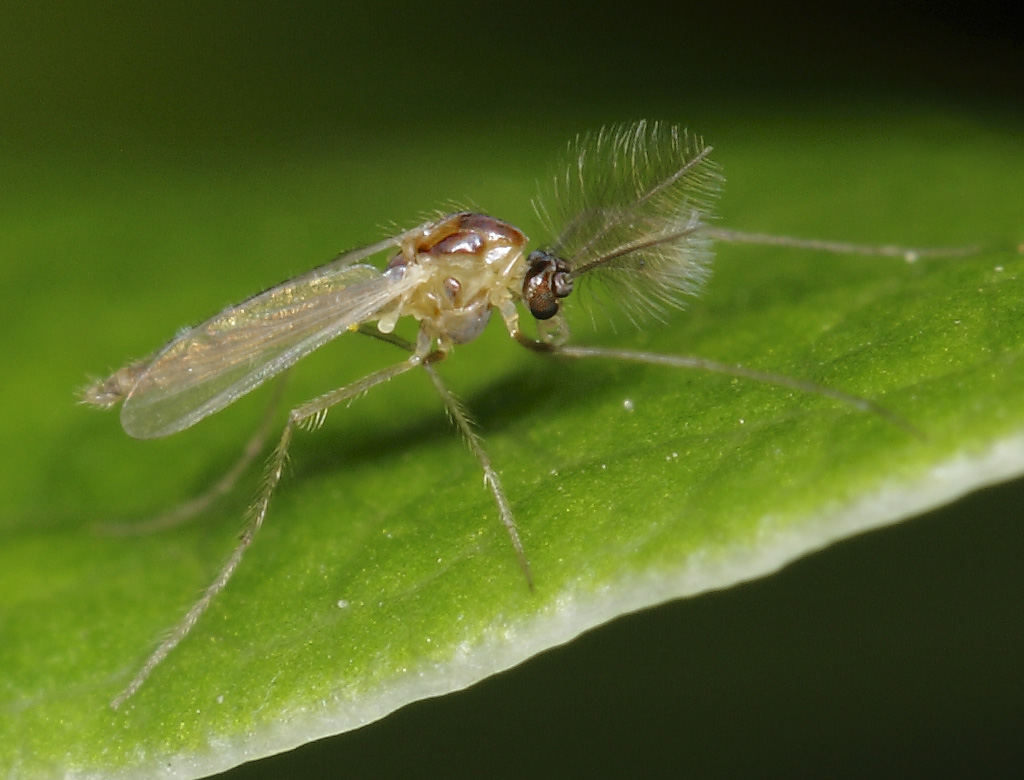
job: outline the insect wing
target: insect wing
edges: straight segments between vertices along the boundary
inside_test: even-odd
[[[343,332],[368,320],[416,283],[411,273],[400,279],[357,261],[397,244],[416,231],[409,231],[389,240],[339,256],[334,261],[268,290],[226,310],[178,336],[155,356],[127,397],[120,414],[124,431],[136,438],[156,438],[181,431],[225,407]]]

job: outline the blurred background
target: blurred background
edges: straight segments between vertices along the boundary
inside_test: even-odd
[[[520,216],[539,167],[510,174],[505,155],[544,162],[564,139],[585,128],[643,117],[682,121],[723,145],[748,122],[761,128],[797,115],[832,132],[840,154],[846,125],[904,115],[955,119],[1024,136],[1024,31],[1015,5],[943,2],[713,3],[407,2],[380,0],[373,3],[5,2],[0,12],[0,209],[11,224],[39,198],[59,206],[116,190],[120,184],[213,168],[240,176],[240,189],[259,186],[259,171],[287,167],[307,172],[325,155],[340,162],[323,178],[349,177],[356,201],[344,215],[321,202],[322,219],[343,221],[339,248],[375,238],[354,226],[410,217],[453,196],[491,187],[489,207],[517,202]],[[1024,495],[1020,483],[995,488],[925,518],[840,544],[765,580],[629,617],[463,693],[415,705],[373,726],[231,771],[224,777],[591,776],[987,776],[1024,771],[1024,612],[1005,609],[1024,602],[1019,526]],[[0,256],[0,281],[8,294],[49,276]],[[72,276],[96,283],[95,294],[130,297],[144,282],[74,270]],[[204,199],[203,192],[163,192],[153,197],[189,199],[229,221],[232,205]],[[196,303],[197,318],[237,293],[237,280]],[[124,343],[104,337],[112,366],[129,354]],[[319,182],[308,177],[293,184],[314,202]],[[21,304],[15,301],[0,318],[12,324]],[[138,227],[126,209],[124,241]]]
[[[478,137],[511,125],[559,124],[574,128],[660,113],[694,122],[723,113],[757,115],[801,108],[825,114],[856,101],[886,101],[891,109],[936,105],[1014,113],[1020,111],[1021,23],[1014,4],[927,2],[806,4],[786,0],[768,5],[738,1],[721,3],[557,3],[522,0],[512,5],[463,2],[424,4],[387,0],[370,4],[311,2],[220,3],[74,2],[49,5],[4,3],[4,45],[0,51],[5,150],[89,154],[125,165],[156,154],[175,159],[263,150],[307,148],[345,136],[380,138],[397,146],[423,132]]]

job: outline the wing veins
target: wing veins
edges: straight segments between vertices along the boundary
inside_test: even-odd
[[[357,261],[398,244],[421,228],[416,229],[343,255],[326,264],[258,294],[179,335],[155,356],[126,399],[120,416],[126,432],[138,438],[160,437],[179,431],[220,410],[346,330],[372,318],[415,283],[412,273],[401,279],[391,279],[376,268]]]

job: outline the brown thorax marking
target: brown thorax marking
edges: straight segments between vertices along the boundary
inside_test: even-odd
[[[383,333],[391,333],[399,316],[411,316],[421,322],[428,336],[444,350],[454,344],[469,342],[478,336],[488,322],[493,308],[503,309],[519,298],[525,267],[522,253],[528,238],[518,229],[507,222],[482,214],[460,211],[423,226],[423,230],[407,238],[387,266],[385,273],[403,276],[408,273],[421,274],[421,281],[378,318],[378,328]]]

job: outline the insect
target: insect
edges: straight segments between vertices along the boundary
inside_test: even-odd
[[[270,458],[265,478],[236,548],[203,594],[111,703],[115,709],[138,690],[156,666],[179,644],[230,579],[264,521],[284,467],[296,428],[317,429],[331,408],[413,369],[424,369],[479,465],[529,586],[534,582],[508,497],[466,411],[435,369],[457,345],[475,340],[496,313],[511,337],[530,350],[571,358],[601,358],[719,372],[824,395],[906,425],[871,401],[808,382],[697,357],[571,345],[562,303],[591,278],[634,320],[663,316],[696,293],[707,276],[713,240],[766,243],[836,252],[856,252],[912,258],[924,254],[961,254],[969,250],[912,250],[889,246],[873,247],[744,233],[712,227],[712,207],[722,180],[708,145],[675,126],[641,122],[579,137],[569,147],[568,166],[552,181],[549,195],[536,203],[538,214],[556,239],[546,247],[527,252],[527,238],[518,228],[497,218],[469,211],[442,215],[370,246],[344,253],[332,261],[244,301],[183,332],[151,356],[132,363],[82,391],[83,402],[105,409],[121,403],[120,419],[126,433],[141,440],[175,434],[226,407],[332,339],[354,330],[389,342],[407,353],[404,359],[292,409]],[[230,489],[239,471],[260,451],[258,436],[240,464],[206,496],[170,516],[173,521],[203,508],[216,495]],[[395,334],[396,322],[405,316],[419,322],[414,342]],[[536,336],[523,332],[521,306],[535,323]],[[365,261],[382,255],[378,266]]]

